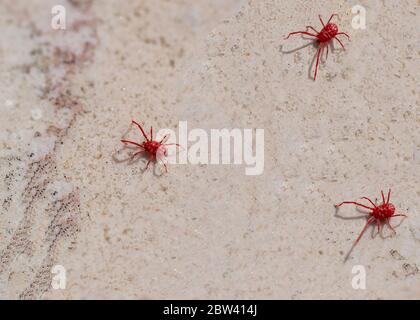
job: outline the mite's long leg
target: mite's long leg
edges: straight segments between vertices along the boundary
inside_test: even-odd
[[[166,163],[162,160],[161,159],[161,163],[164,165],[166,173],[168,173],[168,171]]]
[[[169,134],[168,134],[164,136],[159,143],[162,144],[168,140],[170,136]]]
[[[147,170],[151,161],[153,160],[149,159],[146,166],[145,170]]]
[[[323,49],[323,46],[321,45],[319,45],[317,54],[316,69],[315,67],[314,82],[316,79],[318,68],[320,55]]]
[[[285,39],[286,41],[291,35],[300,34],[308,35],[311,36],[316,37],[318,36],[304,31],[299,31],[290,33],[289,34]]]
[[[391,226],[391,225],[389,221],[390,221],[390,218],[388,218],[387,220],[386,218],[386,223],[390,229],[394,232],[395,235],[396,233],[395,229]]]
[[[333,13],[329,19],[327,23],[327,24],[330,23],[330,22],[334,16],[340,17],[339,16],[337,13]]]
[[[399,220],[397,224],[394,225],[394,228],[400,225],[405,218],[407,218],[407,215],[403,214],[394,214],[393,216],[389,217],[389,221],[391,221],[392,218],[397,217],[402,217],[401,219],[397,219]]]
[[[328,58],[329,48],[329,44],[327,44],[326,47],[327,51],[326,49],[326,61]]]
[[[162,159],[164,158],[159,158],[158,160],[157,158],[158,169],[159,167],[160,171],[163,171],[162,167],[164,168],[166,173],[168,173],[168,170],[166,162]]]
[[[324,43],[326,44],[323,44],[321,53],[320,58],[321,63],[322,61],[326,61],[328,58],[329,51],[328,46],[328,44]],[[325,50],[326,52],[324,55]]]
[[[375,209],[376,207],[376,206],[371,199],[370,199],[366,197],[362,197],[361,199],[364,199],[369,201],[374,207]]]
[[[325,27],[325,25],[322,19],[321,15],[319,15],[319,19],[323,27]]]
[[[384,205],[386,202],[385,201],[385,197],[383,192],[381,189],[382,200]]]
[[[362,204],[356,202],[350,201],[347,201],[343,202],[338,205],[335,206],[338,207],[339,207],[344,204],[353,204],[367,209],[372,210],[374,209],[372,208],[371,208]]]
[[[344,51],[345,49],[345,48],[342,42],[336,37],[333,38],[336,39],[339,43],[343,49]]]
[[[132,120],[132,123],[136,125],[140,130],[142,133],[144,137],[147,141],[150,141],[144,131],[140,124],[138,123],[134,120]]]
[[[345,35],[348,39],[349,40],[350,40],[350,36],[346,33],[345,32],[341,32],[336,34],[337,35]]]
[[[145,148],[140,144],[132,141],[126,140],[121,140],[122,143],[127,144],[132,144],[137,146],[141,148]]]
[[[381,233],[380,230],[381,232],[380,225],[381,227],[380,223],[379,218],[377,221],[376,219],[377,233],[377,234],[381,235]]]
[[[150,132],[150,140],[153,141],[153,128],[151,125]]]
[[[387,196],[387,200],[386,204],[388,204],[390,200],[391,190],[390,188]]]
[[[319,34],[319,32],[311,26],[306,26],[306,29],[311,29],[317,34]]]
[[[356,240],[354,245],[356,245],[359,241],[363,235],[367,228],[375,219],[374,217],[371,218],[367,220],[369,221],[367,221],[365,226]]]
[[[131,157],[131,159],[133,159],[138,155],[144,152],[145,152],[145,150],[141,150],[141,151],[134,153]]]

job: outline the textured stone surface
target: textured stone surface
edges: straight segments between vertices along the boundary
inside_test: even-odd
[[[418,1],[357,1],[367,8],[367,29],[354,31],[351,26],[353,1],[278,1],[270,0],[84,1],[21,1],[3,0],[0,9],[0,127],[0,298],[278,298],[420,298],[420,186],[420,139],[418,15]],[[116,161],[121,146],[119,140],[127,131],[133,117],[156,128],[176,128],[178,121],[187,120],[189,128],[263,128],[265,132],[265,169],[262,176],[245,176],[243,166],[223,165],[171,165],[169,174],[158,178],[152,170],[142,173],[142,163],[127,164]],[[342,262],[364,224],[364,219],[339,219],[332,204],[362,196],[379,197],[381,189],[393,188],[392,201],[401,212],[409,215],[391,239],[370,238],[368,232],[346,261]],[[286,34],[309,25],[319,28],[318,12],[327,18],[333,12],[340,13],[339,28],[350,33],[353,41],[345,43],[347,51],[330,52],[328,61],[321,63],[316,83],[307,77],[315,48],[311,46],[286,54],[307,42],[299,37],[283,40]],[[67,30],[53,30],[50,26],[52,6],[60,2],[67,8]],[[52,290],[50,268],[60,264],[67,269],[67,289]],[[367,290],[354,290],[351,285],[353,265],[364,265],[367,272]],[[343,207],[338,214],[345,217],[361,216],[353,207]]]

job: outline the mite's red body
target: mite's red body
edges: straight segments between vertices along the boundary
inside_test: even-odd
[[[352,201],[345,201],[335,206],[339,207],[344,204],[353,204],[360,207],[370,210],[368,219],[365,226],[361,232],[355,243],[356,245],[366,230],[368,226],[372,223],[376,223],[377,228],[379,233],[381,229],[382,223],[386,223],[389,228],[395,233],[396,233],[395,229],[390,225],[390,219],[398,216],[407,217],[403,214],[396,214],[396,210],[394,205],[389,202],[390,198],[391,190],[389,190],[386,202],[385,197],[383,191],[381,191],[382,199],[382,204],[376,205],[373,201],[366,197],[362,197],[361,199],[364,199],[370,202],[373,207],[371,207]]]
[[[329,51],[328,47],[330,43],[333,39],[336,39],[345,51],[343,43],[336,37],[339,35],[345,35],[349,40],[350,38],[347,33],[342,32],[338,32],[338,28],[336,24],[331,23],[332,18],[338,14],[332,14],[326,25],[325,25],[320,15],[319,18],[323,27],[320,32],[316,31],[312,26],[307,26],[306,29],[311,29],[316,33],[310,33],[306,31],[301,31],[293,32],[288,35],[286,39],[288,39],[291,35],[298,34],[302,34],[310,36],[315,37],[318,44],[315,72],[314,75],[314,80],[316,80],[317,72],[318,70],[319,60],[324,48],[328,49],[327,50],[327,58],[328,56],[328,51]]]
[[[133,120],[132,119],[132,123],[136,125],[139,129],[146,140],[145,142],[139,143],[127,140],[120,140],[125,144],[131,144],[136,146],[140,148],[140,151],[132,155],[132,158],[143,152],[146,152],[149,158],[147,163],[146,168],[147,169],[151,161],[161,161],[165,168],[166,173],[168,168],[163,160],[163,156],[164,157],[168,156],[167,149],[168,146],[175,146],[180,147],[180,145],[175,143],[169,144],[165,144],[165,143],[169,137],[169,135],[164,136],[161,141],[153,141],[153,127],[150,128],[150,138],[148,138],[145,132],[139,123]]]

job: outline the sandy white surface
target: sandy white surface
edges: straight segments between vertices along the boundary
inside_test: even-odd
[[[143,299],[165,298],[293,299],[322,298],[420,299],[420,131],[419,82],[419,1],[276,1],[272,0],[80,1],[1,1],[0,12],[0,281],[0,298],[45,299],[128,298]],[[177,128],[179,121],[188,121],[189,128],[263,128],[265,133],[265,165],[263,175],[245,176],[243,165],[171,165],[169,174],[157,178],[150,169],[144,173],[142,161],[131,164],[115,161],[122,144],[118,141],[127,131],[132,117],[153,128]],[[392,200],[399,212],[408,214],[393,237],[371,239],[369,230],[345,263],[344,259],[366,220],[338,218],[333,204],[366,196],[376,199],[391,186]],[[318,13],[327,18],[332,12],[340,13],[339,28],[351,34],[351,42],[345,41],[347,51],[336,50],[321,64],[316,83],[307,77],[316,48],[309,46],[293,53],[285,53],[308,42],[300,37],[283,40],[286,34],[309,25],[319,28]],[[67,30],[51,30],[51,6],[61,2],[67,10]],[[66,290],[51,289],[51,267],[62,264],[68,273]],[[353,30],[351,8],[358,3],[367,9],[367,28]],[[353,266],[364,265],[367,279],[366,291],[352,288]],[[353,206],[338,211],[344,217],[361,216]]]

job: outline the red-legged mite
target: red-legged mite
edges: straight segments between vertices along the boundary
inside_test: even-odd
[[[373,207],[372,207],[352,201],[346,201],[334,206],[339,207],[344,204],[353,204],[360,207],[370,210],[368,219],[365,226],[358,237],[354,244],[355,245],[357,244],[366,230],[371,223],[376,223],[377,229],[380,234],[383,222],[396,234],[395,230],[390,223],[390,219],[399,216],[404,217],[408,217],[403,214],[396,214],[396,209],[394,205],[390,201],[391,189],[389,189],[386,202],[383,191],[381,191],[382,199],[382,204],[376,205],[373,201],[366,197],[362,197],[361,199],[364,199],[370,202]]]
[[[350,36],[346,33],[342,32],[338,32],[338,26],[330,21],[334,16],[338,16],[338,14],[332,14],[327,23],[328,24],[324,24],[321,16],[319,14],[319,18],[323,27],[320,32],[316,31],[312,26],[307,26],[305,30],[311,29],[316,33],[310,33],[306,31],[299,31],[290,33],[286,38],[287,39],[292,35],[297,34],[301,34],[310,36],[315,37],[318,46],[317,53],[316,64],[314,76],[314,82],[316,79],[320,57],[325,47],[327,51],[326,54],[326,58],[328,58],[328,51],[329,51],[328,47],[330,43],[331,43],[333,39],[337,40],[343,49],[345,50],[343,43],[336,37],[339,35],[345,35],[350,41]]]
[[[132,159],[143,152],[147,154],[149,159],[146,166],[145,170],[147,169],[151,161],[156,161],[156,162],[160,161],[164,166],[166,172],[168,172],[166,163],[162,160],[165,156],[166,158],[168,154],[167,147],[170,146],[182,147],[178,144],[174,143],[169,144],[165,144],[169,137],[169,135],[165,135],[160,141],[153,141],[153,127],[150,128],[150,138],[148,138],[145,132],[140,124],[133,120],[132,119],[132,124],[135,124],[139,129],[146,140],[145,142],[139,143],[127,140],[121,140],[122,143],[127,144],[131,144],[136,146],[142,149],[136,153],[132,155]]]

